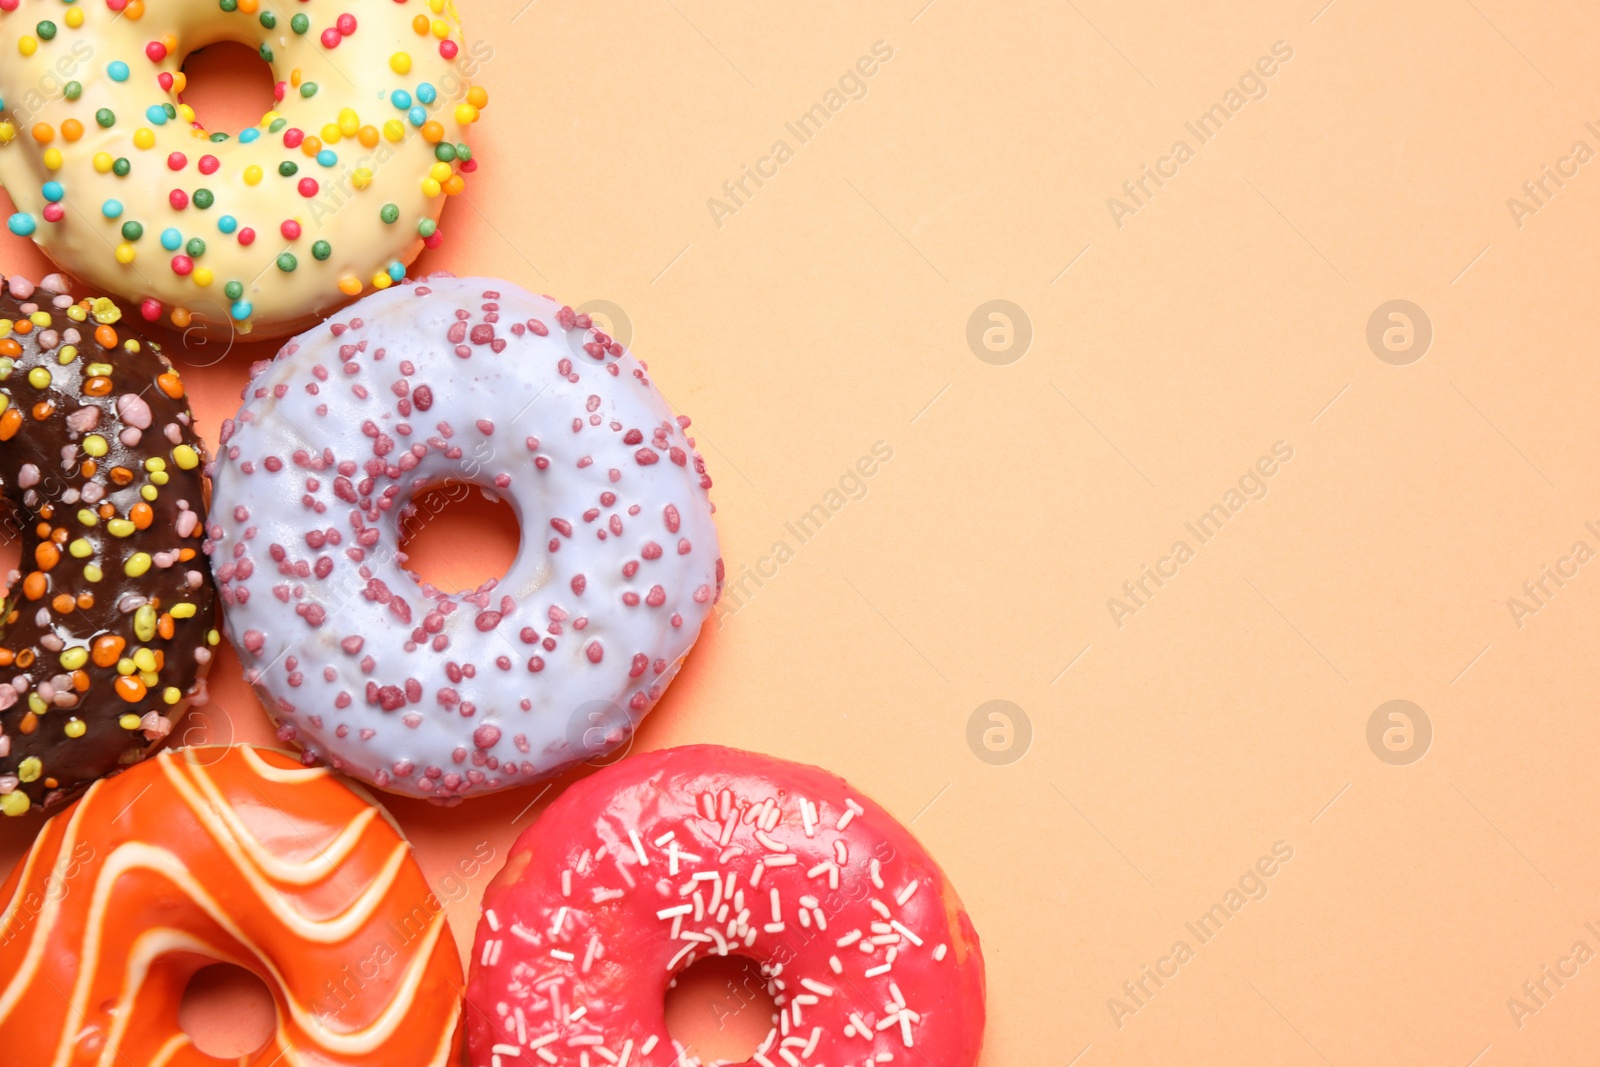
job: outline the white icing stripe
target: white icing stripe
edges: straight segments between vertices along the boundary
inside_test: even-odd
[[[178,1052],[190,1044],[190,1040],[186,1033],[180,1032],[170,1039],[156,1054],[148,1067],[165,1067]]]
[[[259,841],[248,829],[202,765],[190,761],[190,774],[212,803],[208,809],[219,815],[231,833],[231,839],[240,844],[258,870],[270,878],[291,885],[301,886],[313,884],[328,877],[344,864],[359,845],[370,823],[377,817],[378,809],[370,806],[354,819],[330,842],[308,860],[286,860],[276,855]]]
[[[244,746],[239,749],[245,761],[256,775],[265,780],[281,784],[294,784],[312,781],[328,776],[331,772],[325,765],[312,768],[297,767],[289,768],[276,767],[264,760],[253,747]],[[188,762],[192,763],[196,762],[194,758],[188,755],[188,750],[181,750]]]
[[[27,990],[43,956],[65,895],[52,901],[46,893],[46,904],[36,919],[28,949],[23,961],[0,995],[0,1024],[4,1023]],[[73,855],[79,824],[100,790],[101,782],[96,782],[78,802],[69,820],[56,855]],[[45,842],[42,838],[35,842],[33,851],[40,851]],[[23,887],[19,885],[19,894]]]
[[[336,944],[346,940],[368,923],[381,905],[408,858],[409,847],[403,842],[396,845],[378,874],[345,911],[326,920],[310,919],[288,905],[279,891],[249,862],[243,850],[224,824],[184,778],[166,753],[157,760],[168,779],[192,810],[193,814],[227,855],[266,907],[283,922],[293,935],[303,940],[324,944]]]

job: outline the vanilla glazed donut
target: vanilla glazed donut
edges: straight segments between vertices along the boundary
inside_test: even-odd
[[[192,975],[209,964],[230,963],[251,971],[269,987],[277,1009],[276,1026],[263,1048],[234,1063],[250,1065],[444,1067],[458,1043],[460,962],[443,907],[428,885],[404,838],[382,810],[322,769],[302,769],[292,755],[242,746],[172,750],[95,786],[44,826],[31,849],[0,890],[0,1045],[5,1063],[94,1067],[211,1067],[222,1062],[196,1049],[179,1023],[179,1005]]]
[[[955,891],[933,859],[892,816],[829,771],[717,746],[689,746],[629,757],[571,786],[516,841],[504,867],[486,890],[468,977],[466,1025],[471,1063],[679,1067],[700,1062],[678,1046],[664,1026],[664,997],[675,977],[700,957],[738,955],[757,961],[779,1012],[752,1061],[762,1067],[860,1067],[889,1063],[938,1067],[970,1067],[977,1062],[985,1022],[984,971],[978,937]]]
[[[484,793],[540,779],[621,746],[675,676],[720,591],[723,571],[702,459],[640,362],[573,310],[500,280],[436,276],[373,295],[287,345],[247,386],[245,405],[221,430],[208,544],[229,634],[283,739],[382,789],[441,800]],[[522,546],[506,577],[457,594],[422,585],[404,568],[398,540],[419,490],[448,482],[473,483],[508,500],[521,522]]]
[[[0,812],[13,816],[58,806],[89,782],[137,761],[162,742],[188,707],[206,702],[205,676],[220,636],[214,627],[215,591],[202,551],[205,515],[203,454],[181,378],[157,346],[129,326],[117,304],[106,298],[75,300],[57,275],[39,282],[0,276],[0,492],[19,527],[23,572],[6,576],[9,596],[0,626]]]
[[[58,264],[93,287],[137,304],[145,318],[226,335],[231,329],[271,339],[303,329],[369,286],[383,289],[399,279],[424,246],[436,244],[443,201],[460,192],[476,164],[466,138],[488,95],[468,82],[493,49],[481,42],[466,53],[452,0],[321,1],[191,0],[150,4],[142,0],[0,1],[0,180],[19,209],[7,222],[12,233],[31,238]],[[207,131],[183,101],[185,55],[223,40],[256,48],[274,72],[276,104],[256,126],[239,131]]]

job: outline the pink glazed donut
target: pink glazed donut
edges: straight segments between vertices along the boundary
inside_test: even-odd
[[[468,981],[466,1023],[472,1065],[550,1065],[562,1067],[673,1067],[700,1062],[679,1049],[664,1025],[664,996],[673,978],[700,957],[736,954],[757,960],[779,1013],[752,1061],[760,1067],[970,1067],[977,1062],[985,1023],[984,967],[977,934],[953,887],[934,860],[895,818],[828,771],[728,748],[694,745],[627,758],[571,786],[523,833],[485,894]]]
[[[723,572],[702,458],[641,364],[582,315],[502,280],[434,276],[368,297],[287,344],[273,361],[256,369],[240,412],[221,429],[208,543],[230,638],[285,741],[382,790],[446,800],[536,781],[622,745],[676,675],[720,591]],[[453,594],[421,583],[405,569],[399,541],[419,490],[448,482],[471,483],[507,499],[521,521],[522,545],[507,575]]]

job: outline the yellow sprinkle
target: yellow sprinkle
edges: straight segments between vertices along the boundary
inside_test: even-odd
[[[395,73],[405,75],[411,70],[412,60],[408,53],[402,52],[396,52],[390,58],[389,65]],[[26,41],[32,38],[25,38]],[[32,54],[26,52],[23,54]]]
[[[381,290],[386,289],[392,284],[392,280],[387,273],[379,272],[373,276],[372,283],[374,287]]]
[[[157,666],[154,654],[149,648],[140,648],[132,655],[136,668],[141,672],[148,672],[155,671]]]
[[[13,817],[24,815],[31,807],[31,800],[26,793],[14,791],[0,797],[0,812]]]
[[[130,536],[136,532],[136,526],[129,520],[121,518],[115,518],[107,521],[106,526],[108,532],[117,537],[122,538]]]
[[[21,782],[30,783],[42,776],[42,762],[36,757],[29,757],[21,761],[17,769],[17,776]]]
[[[99,173],[108,173],[112,170],[114,163],[114,159],[109,152],[97,152],[93,158],[93,165],[95,170]]]
[[[130,731],[138,729],[142,718],[138,714],[127,713],[118,718],[118,724],[124,729]]]
[[[257,185],[262,179],[263,175],[263,171],[261,167],[256,165],[249,165],[244,172],[244,179],[246,184],[252,186]]]
[[[398,142],[404,139],[405,133],[405,126],[398,120],[392,119],[385,122],[383,128],[383,134],[386,139],[392,142]]]
[[[99,582],[103,577],[103,573],[101,569],[98,565],[92,563],[85,566],[83,573],[86,580],[90,582]]]
[[[220,633],[215,629],[210,629],[207,634],[207,644],[214,646],[220,642]]]
[[[339,143],[343,135],[339,126],[330,122],[323,127],[320,132],[320,137],[323,142],[328,145]]]
[[[73,718],[68,721],[63,728],[66,735],[72,738],[78,738],[83,736],[86,732],[87,728],[85,723],[79,719]]]
[[[431,165],[429,172],[430,177],[441,183],[447,180],[453,172],[450,164],[441,161],[437,161]]]
[[[74,7],[68,9],[64,17],[64,20],[68,27],[75,29],[80,28],[83,24],[85,16],[81,7]]]
[[[114,252],[115,259],[122,265],[129,265],[136,259],[137,253],[135,246],[128,242],[124,241],[119,243]]]
[[[182,696],[181,691],[175,687],[167,687],[163,689],[161,696],[164,702],[169,705],[173,705],[179,702]]]
[[[45,389],[50,385],[53,379],[50,371],[44,367],[35,367],[28,372],[28,383],[37,389]]]
[[[84,439],[83,444],[84,451],[95,458],[105,457],[109,450],[109,444],[103,436],[96,434],[91,434]]]
[[[193,603],[175,603],[170,609],[170,614],[175,618],[188,618],[193,617],[196,613],[196,607]]]
[[[81,646],[66,649],[61,653],[59,660],[62,667],[67,670],[75,670],[83,666],[88,660],[88,649]]]
[[[79,351],[76,345],[69,344],[62,346],[57,355],[58,363],[64,366],[69,364],[78,356]]]
[[[83,525],[91,527],[97,526],[99,522],[99,518],[94,510],[87,508],[83,508],[76,514],[79,520]]]
[[[155,135],[149,128],[141,127],[135,131],[133,140],[136,147],[140,149],[147,150],[153,147],[155,143]]]
[[[34,325],[41,328],[48,328],[52,323],[52,319],[50,313],[43,311],[37,311],[28,317]]]
[[[145,468],[150,471],[159,471],[167,469],[165,460],[159,457],[149,457],[145,462]]]
[[[32,56],[38,49],[38,40],[30,35],[23,35],[18,42],[18,50],[24,56]]]
[[[89,309],[92,316],[98,324],[109,325],[120,321],[122,314],[121,310],[109,297],[99,297],[92,301]]]
[[[349,137],[356,136],[360,128],[360,119],[358,114],[355,110],[348,108],[342,108],[338,114],[338,128],[343,135]]]
[[[10,405],[9,397],[3,394],[0,394],[0,413],[3,413]]]
[[[434,19],[431,24],[431,31],[436,38],[443,40],[448,36],[450,31],[448,23],[442,19]]]
[[[478,109],[469,103],[461,103],[455,109],[454,114],[457,122],[462,125],[469,125],[477,121],[479,117]]]
[[[142,641],[149,641],[154,639],[158,619],[155,608],[149,605],[144,605],[135,612],[134,625],[136,636]]]
[[[141,487],[140,492],[141,497],[148,502],[152,502],[158,498],[159,493],[155,485],[149,484]]]
[[[431,197],[435,197],[439,195],[442,189],[441,183],[437,180],[430,176],[424,179],[421,184],[421,189],[425,196]]]
[[[127,576],[137,578],[147,573],[153,563],[149,553],[140,552],[132,555],[125,563],[123,569]]]
[[[188,470],[193,469],[199,465],[200,460],[199,456],[193,448],[185,443],[175,447],[172,453],[174,460],[181,469]]]
[[[152,671],[139,671],[139,679],[147,688],[155,686],[159,679],[158,673]]]
[[[445,0],[429,0],[429,7],[431,12],[436,15],[443,13],[445,8]]]
[[[126,657],[122,657],[117,663],[115,668],[118,674],[124,676],[128,676],[135,673],[136,668],[132,660]]]
[[[59,170],[63,163],[63,157],[61,151],[56,148],[52,147],[45,150],[42,156],[43,162],[47,169],[52,171]]]
[[[8,122],[0,122],[0,144],[10,143],[16,137],[16,127],[12,124]]]
[[[93,544],[84,538],[76,538],[69,545],[69,552],[74,558],[85,559],[93,555]]]
[[[86,373],[92,377],[109,377],[112,373],[113,369],[110,364],[102,363],[90,363],[86,369]]]
[[[0,319],[0,339],[11,334],[14,323],[11,319]]]
[[[352,185],[357,189],[363,189],[369,187],[373,179],[373,172],[368,168],[362,167],[355,170],[352,175]]]
[[[169,480],[169,475],[163,471],[157,471],[150,473],[149,478],[150,482],[158,486],[163,486],[167,484]]]
[[[195,114],[191,106],[180,103],[177,108],[180,118],[186,123],[191,123],[195,121]]]
[[[69,318],[76,322],[84,322],[89,314],[81,304],[76,304],[67,309],[67,314]]]
[[[192,280],[197,286],[206,287],[210,285],[214,278],[213,272],[209,269],[204,267],[194,267],[191,276]]]
[[[49,705],[48,707],[35,691],[29,694],[28,701],[29,708],[36,714],[41,715],[45,714],[49,709]]]

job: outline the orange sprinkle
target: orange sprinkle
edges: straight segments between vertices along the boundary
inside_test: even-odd
[[[26,334],[32,331],[33,327],[31,320],[21,319],[15,322],[13,326],[13,331],[18,334]]]
[[[51,531],[50,540],[59,546],[66,543],[69,536],[69,532],[64,526]]]
[[[41,572],[33,571],[25,578],[23,586],[24,594],[31,600],[37,600],[44,596],[48,587],[47,577]],[[25,651],[19,655],[19,666],[21,655],[29,655]]]
[[[95,328],[95,341],[102,347],[108,349],[115,348],[119,340],[116,332],[111,326],[102,324]]]
[[[60,552],[54,543],[46,541],[36,546],[34,554],[35,561],[40,570],[48,571],[54,568],[60,559]]]
[[[59,781],[53,777],[47,777],[43,779],[43,784],[46,789],[56,789],[59,785]]]
[[[91,681],[87,672],[81,669],[72,672],[71,676],[73,689],[78,692],[86,692],[90,687]]]
[[[179,550],[179,561],[186,562],[195,558],[196,554],[195,550],[191,548],[183,548]],[[197,533],[201,532],[197,528]]]
[[[49,537],[51,532],[51,528],[48,522],[41,522],[36,525],[35,530],[37,536],[41,539],[45,539]]]
[[[84,389],[86,395],[98,397],[109,395],[112,390],[112,382],[108,377],[90,377],[85,384]]]
[[[98,468],[97,464],[93,459],[84,461],[81,467],[82,476],[86,478],[93,478]]]
[[[37,421],[43,421],[49,418],[53,413],[55,409],[54,403],[49,400],[43,400],[34,404],[31,410],[32,417]]]
[[[421,133],[424,139],[432,144],[437,144],[442,141],[444,134],[444,128],[439,122],[430,120],[421,127]]]
[[[19,726],[20,731],[26,735],[36,732],[38,719],[35,713],[29,711],[22,720]]]
[[[140,679],[131,675],[118,676],[114,684],[115,691],[126,702],[135,703],[143,699],[147,692],[147,688]]]
[[[91,593],[85,592],[78,595],[76,599],[76,603],[78,608],[86,611],[92,608],[95,602],[94,597]]]
[[[323,146],[320,139],[314,136],[308,136],[302,141],[301,148],[303,154],[309,157],[315,157],[321,150]]]
[[[0,415],[0,441],[9,440],[16,434],[22,423],[22,417],[18,407],[12,406]]]
[[[182,308],[174,308],[171,313],[170,318],[173,326],[182,329],[188,327],[193,319],[191,313],[188,309]]]
[[[0,667],[8,667],[12,665],[15,657],[13,651],[9,649],[0,649]]]
[[[178,399],[184,397],[184,389],[178,375],[172,371],[167,371],[158,377],[157,385],[169,398]]]
[[[64,139],[69,142],[74,142],[81,138],[84,131],[82,123],[73,117],[63,121],[61,125],[61,132]]]
[[[20,344],[11,338],[0,339],[0,356],[13,357],[17,357],[21,355],[22,350]]]
[[[97,666],[104,668],[109,668],[115,665],[126,645],[125,639],[115,635],[104,635],[95,639],[92,645],[91,656],[93,663]]]
[[[167,640],[171,640],[175,633],[175,625],[172,616],[168,613],[162,613],[158,619],[157,631],[160,637]]]
[[[370,125],[360,127],[357,136],[359,141],[364,147],[371,148],[376,146],[379,141],[379,132],[377,128]]]
[[[100,504],[97,510],[101,518],[109,519],[116,517],[116,511],[114,506],[108,502]]]
[[[430,30],[430,19],[425,15],[419,14],[414,17],[412,24],[413,31],[420,36],[424,36],[428,34]]]
[[[75,602],[73,597],[67,594],[59,594],[53,598],[51,606],[56,613],[64,615],[73,610]]]
[[[31,134],[36,141],[42,144],[46,144],[50,142],[54,139],[55,133],[54,129],[49,124],[40,122],[34,125],[31,130]]]
[[[114,484],[121,486],[125,486],[131,484],[134,476],[132,471],[124,467],[119,466],[111,469],[109,475]],[[106,515],[102,512],[102,517],[111,517]],[[114,508],[112,513],[114,516]]]
[[[145,12],[145,5],[143,0],[129,0],[129,2],[124,10],[124,16],[131,21],[137,21],[141,19]]]
[[[129,517],[137,529],[143,530],[149,528],[153,521],[153,511],[149,505],[141,501],[133,506],[130,510]]]
[[[36,653],[31,649],[25,649],[18,653],[14,664],[19,668],[26,669],[32,666],[36,659]]]

